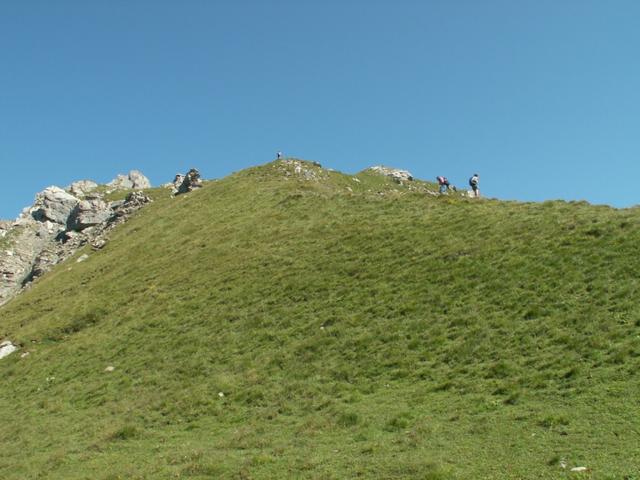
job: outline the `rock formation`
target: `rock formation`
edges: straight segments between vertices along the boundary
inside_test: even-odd
[[[78,203],[78,199],[57,186],[51,186],[36,195],[36,199],[34,204],[30,211],[34,219],[43,222],[48,221],[65,226],[71,212]]]
[[[317,182],[328,178],[328,171],[322,169],[320,164],[317,162],[311,162],[293,159],[285,159],[276,163],[276,168],[282,172],[285,177],[298,177],[308,181],[313,181]]]
[[[151,184],[147,177],[137,170],[132,170],[126,175],[119,175],[113,180],[106,185],[113,190],[126,190],[133,189],[135,190],[151,188]]]
[[[70,215],[68,221],[68,227],[74,230],[80,231],[86,228],[101,224],[109,220],[113,215],[113,211],[110,206],[98,196],[96,196],[78,202]]]
[[[83,197],[88,194],[92,192],[98,188],[98,184],[90,180],[82,180],[74,182],[65,189],[67,191],[78,198]]]
[[[14,222],[0,221],[0,305],[6,302],[32,281],[45,273],[57,264],[73,255],[78,249],[87,244],[96,249],[103,248],[107,243],[110,230],[128,219],[131,214],[152,200],[142,192],[134,191],[128,194],[125,200],[113,202],[107,202],[101,193],[97,193],[98,185],[88,179],[70,184],[68,191],[52,186],[37,194],[33,206],[26,208]],[[119,189],[131,184],[133,188],[146,188],[150,186],[148,179],[138,171],[131,171],[127,177],[119,176],[110,185]]]
[[[200,174],[198,170],[192,167],[186,175],[177,174],[174,180],[172,190],[175,195],[186,193],[193,191],[194,189],[202,187],[202,180]]]

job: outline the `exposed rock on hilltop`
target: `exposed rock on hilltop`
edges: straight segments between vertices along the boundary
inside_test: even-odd
[[[31,215],[35,220],[43,222],[50,221],[57,224],[66,225],[68,219],[72,211],[80,200],[56,186],[51,186],[36,195],[36,199],[34,204],[29,211]]]
[[[36,195],[34,205],[25,209],[14,222],[0,222],[0,241],[2,241],[0,252],[0,305],[9,300],[31,281],[45,273],[53,266],[71,256],[82,246],[89,244],[96,248],[102,248],[107,242],[106,235],[114,226],[125,221],[133,212],[152,200],[143,193],[136,191],[129,194],[125,200],[109,202],[103,197],[104,193],[98,193],[98,184],[89,180],[83,180],[71,184],[66,191],[56,186],[49,187]],[[109,184],[112,188],[109,192],[114,189],[145,188],[151,187],[149,181],[142,173],[134,170],[127,176],[120,175]]]
[[[405,181],[413,181],[413,175],[409,171],[382,166],[374,166],[369,168],[369,170],[389,177],[395,181],[399,183]]]
[[[310,162],[293,159],[285,159],[277,163],[278,167],[286,177],[300,177],[309,181],[319,181],[328,178],[328,172],[322,169],[320,164],[316,162]]]
[[[115,190],[126,190],[133,189],[135,190],[151,188],[151,184],[147,177],[143,175],[140,171],[132,170],[126,175],[120,174],[113,180],[106,185]]]
[[[73,183],[64,190],[66,190],[73,195],[77,197],[81,197],[93,191],[98,188],[98,184],[91,180],[80,180]]]
[[[193,191],[194,189],[201,188],[203,184],[200,174],[198,170],[193,168],[188,171],[186,175],[177,173],[171,186],[173,195],[187,193]]]

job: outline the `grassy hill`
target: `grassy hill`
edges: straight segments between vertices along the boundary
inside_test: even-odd
[[[155,201],[114,232],[107,246],[79,264],[73,260],[61,265],[0,310],[0,337],[18,341],[22,350],[0,361],[0,476],[4,479],[310,478],[521,479],[591,478],[628,480],[640,478],[640,256],[640,210],[597,207],[580,202],[519,203],[427,195],[437,187],[421,182],[403,186],[367,171],[352,177],[303,163],[303,175],[287,162],[275,162],[208,183],[200,190],[171,199],[167,190],[152,190]],[[586,473],[569,472],[575,466],[589,467]]]

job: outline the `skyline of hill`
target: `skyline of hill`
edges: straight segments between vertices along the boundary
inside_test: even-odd
[[[176,197],[163,187],[143,191],[153,200],[111,231],[103,249],[82,248],[0,309],[0,340],[9,339],[20,349],[0,361],[0,473],[6,479],[227,478],[306,478],[537,479],[576,478],[632,480],[640,470],[640,383],[640,314],[637,246],[640,241],[640,211],[561,201],[533,203],[468,198],[461,193],[440,196],[434,183],[394,179],[369,169],[350,176],[298,159],[284,159],[204,183],[202,188]]]

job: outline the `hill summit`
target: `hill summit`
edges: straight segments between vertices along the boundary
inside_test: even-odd
[[[146,189],[139,194],[150,200],[109,231],[106,243],[97,249],[87,242],[0,309],[0,341],[11,341],[12,351],[0,359],[0,473],[5,478],[115,479],[120,478],[404,478],[443,479],[636,478],[640,469],[640,421],[636,415],[640,396],[640,317],[638,269],[639,210],[596,207],[580,202],[521,203],[469,198],[462,194],[438,195],[435,184],[373,168],[348,176],[299,159],[284,159],[201,184],[177,196],[172,186]]]

